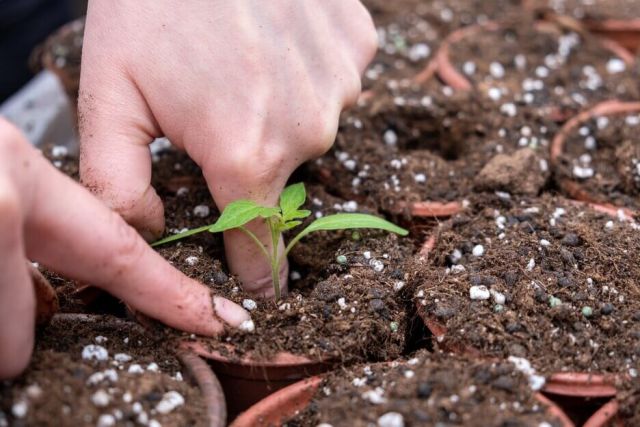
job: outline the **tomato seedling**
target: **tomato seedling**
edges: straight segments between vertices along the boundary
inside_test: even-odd
[[[306,199],[306,192],[303,184],[299,183],[286,187],[280,196],[279,207],[265,207],[248,200],[238,200],[230,203],[226,206],[218,220],[213,224],[186,231],[155,242],[151,246],[156,246],[168,243],[207,231],[213,233],[222,232],[233,229],[239,229],[249,236],[260,249],[270,265],[276,301],[281,298],[279,271],[282,264],[293,247],[304,237],[313,232],[320,231],[367,228],[384,230],[404,236],[408,234],[408,231],[396,225],[381,218],[370,215],[357,213],[341,213],[318,218],[296,235],[288,244],[282,254],[278,253],[278,242],[283,232],[296,227],[302,224],[302,220],[312,213],[308,210],[300,209]],[[244,226],[256,218],[264,219],[269,228],[271,236],[271,250],[257,238],[258,237]]]

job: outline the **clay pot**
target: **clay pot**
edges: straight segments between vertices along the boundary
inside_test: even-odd
[[[632,52],[638,52],[640,49],[640,19],[636,18],[627,20],[617,19],[610,19],[601,21],[587,20],[583,21],[586,28],[590,31],[614,41],[621,46]]]
[[[206,359],[216,373],[224,390],[230,418],[240,413],[269,395],[302,379],[328,371],[332,368],[333,364],[327,361],[314,361],[307,358],[289,353],[280,353],[270,360],[266,361],[253,360],[248,354],[240,358],[234,358],[208,348],[204,342],[184,340],[180,346]],[[234,347],[228,344],[229,354],[234,354]]]
[[[423,201],[411,204],[410,208],[410,212],[413,217],[417,217],[440,218],[452,216],[461,211],[462,209],[462,204],[456,201],[452,202],[445,202]]]
[[[222,427],[226,426],[227,416],[227,411],[223,392],[219,382],[216,376],[207,363],[192,352],[184,350],[177,353],[177,357],[185,369],[185,378],[190,381],[201,391],[205,405],[208,419],[206,425],[210,427]],[[110,317],[107,321],[103,316],[86,314],[68,314],[67,313],[54,315],[50,323],[60,323],[64,324],[75,323],[95,323],[99,322],[102,326],[107,325],[111,325],[115,328],[137,329],[144,333],[143,329],[140,325],[122,319]]]
[[[497,31],[501,28],[500,25],[494,22],[488,22],[483,24],[474,25],[462,28],[451,33],[442,43],[436,55],[435,59],[436,73],[444,83],[456,90],[463,91],[469,91],[473,89],[473,83],[457,70],[450,59],[450,52],[452,45],[459,42],[465,38],[475,36],[484,31]],[[599,40],[602,46],[620,58],[628,65],[633,65],[635,61],[634,56],[621,46],[612,40],[603,38]],[[550,105],[549,109],[549,117],[556,121],[563,121],[568,118],[565,113],[556,107]],[[535,27],[540,31],[547,32],[554,31],[558,27],[550,22],[538,21]],[[562,19],[553,19],[560,26],[573,27]]]
[[[304,410],[311,402],[315,394],[322,382],[322,377],[314,377],[297,383],[283,389],[271,395],[250,408],[236,419],[231,425],[231,427],[243,427],[281,425],[300,411]],[[563,427],[573,427],[573,424],[562,409],[538,392],[535,397],[542,404],[548,406],[548,413],[558,418],[561,422]]]
[[[557,165],[559,158],[563,152],[567,138],[573,130],[579,127],[585,122],[597,116],[608,116],[636,112],[640,112],[640,102],[623,102],[615,100],[600,103],[585,111],[580,112],[564,124],[555,136],[551,144],[550,153],[550,159],[553,165]],[[621,210],[629,219],[633,218],[634,212],[628,209],[617,207],[611,204],[603,204],[601,200],[597,200],[589,194],[582,184],[577,181],[569,179],[558,180],[560,186],[568,196],[574,199],[592,204],[598,210],[605,213],[616,212]]]
[[[623,427],[624,424],[617,416],[619,405],[617,401],[614,399],[604,405],[597,411],[584,423],[584,427]]]

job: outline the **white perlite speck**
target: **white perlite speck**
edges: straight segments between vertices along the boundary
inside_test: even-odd
[[[243,321],[239,326],[238,329],[241,331],[247,332],[251,333],[255,331],[255,325],[252,319]]]
[[[501,104],[500,111],[501,113],[507,116],[511,117],[515,117],[517,113],[517,109],[515,104],[511,103],[506,103],[502,105]]]
[[[550,242],[549,241],[545,239],[541,239],[540,241],[540,245],[544,247],[548,247],[550,244]]]
[[[482,257],[480,256],[484,255],[484,247],[481,245],[475,245],[472,250],[472,254],[477,257]]]
[[[373,404],[383,404],[387,402],[387,400],[384,396],[384,391],[381,387],[377,387],[377,388],[373,390],[369,390],[365,392],[361,395],[362,399],[367,400]]]
[[[204,218],[210,215],[210,209],[208,206],[204,205],[199,205],[195,207],[194,206],[193,213],[196,217]]]
[[[169,391],[163,395],[163,397],[159,403],[155,407],[156,411],[162,414],[167,414],[171,412],[176,408],[180,406],[184,405],[185,401],[183,396],[179,393],[175,391]]]
[[[19,400],[12,405],[11,411],[14,417],[18,418],[20,419],[25,417],[28,411],[28,402],[25,400]]]
[[[66,146],[61,146],[57,145],[52,147],[51,152],[51,156],[54,158],[66,157],[69,154],[68,149]]]
[[[470,75],[469,76],[474,74],[476,70],[476,65],[475,63],[470,61],[466,61],[463,65],[463,71],[466,75]]]
[[[382,261],[373,259],[375,260],[370,260],[370,264],[374,270],[374,271],[378,272],[382,272],[384,269],[384,264]]]
[[[144,370],[141,365],[137,364],[131,364],[128,369],[128,373],[136,374],[140,374],[144,373]]]
[[[114,355],[114,360],[121,363],[125,363],[131,361],[132,359],[133,358],[129,355],[124,353],[118,353]]]
[[[534,258],[531,258],[528,263],[526,267],[526,271],[532,271],[536,264]]]
[[[613,221],[610,220],[606,222],[605,227],[607,229],[612,229],[614,225]]]
[[[255,310],[257,307],[257,302],[251,299],[245,299],[242,301],[242,305],[246,310],[251,311]]]
[[[161,423],[154,419],[151,419],[147,425],[147,427],[162,427]]]
[[[497,291],[491,290],[490,291],[490,292],[493,297],[494,302],[497,304],[504,305],[506,301],[506,296],[502,293]]]
[[[378,418],[377,423],[378,427],[404,427],[405,425],[403,415],[397,412],[387,412]]]
[[[590,178],[594,176],[594,172],[593,168],[587,167],[583,167],[578,165],[574,165],[572,171],[573,175],[578,178],[583,179],[585,179]]]
[[[496,79],[501,79],[504,77],[505,73],[504,67],[500,63],[496,62],[492,62],[491,64],[490,62],[490,70],[489,70],[492,77]]]
[[[536,375],[536,370],[532,367],[530,362],[524,358],[513,356],[509,356],[508,359],[515,366],[516,370],[521,372],[528,377],[530,388],[535,391],[540,390],[544,385],[546,381],[544,376]]]
[[[389,129],[384,132],[383,137],[385,144],[390,145],[396,145],[398,139],[397,135],[393,130]]]
[[[625,71],[626,67],[626,65],[624,61],[618,58],[612,58],[607,62],[606,67],[608,73],[611,74],[616,74]]]
[[[469,293],[470,299],[475,300],[485,300],[489,299],[491,295],[489,290],[488,290],[486,286],[482,285],[478,286],[472,286],[469,291]]]
[[[425,183],[426,181],[426,175],[422,173],[419,173],[414,176],[415,183]]]
[[[113,415],[109,414],[102,414],[98,419],[97,423],[97,427],[111,427],[116,425],[116,419]]]
[[[82,358],[85,360],[91,360],[106,361],[108,358],[108,352],[103,346],[91,344],[84,347],[82,351]]]
[[[337,303],[339,306],[341,310],[345,310],[349,307],[348,306],[344,297],[342,297],[338,299]]]
[[[159,372],[159,366],[157,363],[153,362],[151,363],[149,363],[146,368],[148,372],[149,371],[154,372]]]
[[[193,266],[196,265],[199,259],[198,257],[194,256],[190,256],[185,259],[185,263],[189,265],[189,266]]]
[[[108,393],[104,390],[98,390],[92,395],[91,400],[94,405],[98,407],[105,407],[109,405],[111,399]]]
[[[492,87],[488,89],[487,94],[491,100],[496,101],[497,101],[501,98],[502,94],[500,89],[495,87]]]
[[[102,344],[108,341],[108,338],[107,338],[103,336],[99,335],[100,336],[96,336],[95,339],[94,339],[97,344]]]

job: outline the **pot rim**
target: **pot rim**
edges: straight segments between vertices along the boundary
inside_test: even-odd
[[[280,420],[294,416],[297,412],[306,408],[310,403],[323,380],[323,376],[316,376],[300,381],[282,389],[270,395],[251,407],[241,414],[230,425],[230,427],[245,427],[261,425],[268,425],[264,423],[274,422],[274,420],[267,415],[266,419],[263,414],[269,414],[274,412],[279,413],[278,422],[283,422]],[[536,392],[533,397],[542,404],[547,406],[547,413],[559,419],[564,427],[573,427],[574,424],[559,406],[551,400],[540,393]],[[286,405],[290,402],[290,406]]]
[[[607,426],[609,422],[614,421],[619,409],[619,404],[616,399],[612,399],[604,405],[593,414],[589,418],[584,424],[583,427],[600,427]]]
[[[585,122],[599,116],[611,116],[633,112],[640,112],[640,102],[625,102],[614,99],[601,102],[590,108],[580,112],[566,122],[556,134],[551,142],[550,153],[550,160],[553,166],[558,164],[559,158],[564,151],[564,147],[567,139],[571,132]],[[613,209],[624,214],[623,219],[632,219],[634,215],[634,211],[628,208],[623,207],[619,207],[609,203],[602,203],[592,197],[586,192],[582,183],[568,178],[559,181],[560,186],[574,199],[592,205],[595,209],[608,214]]]
[[[444,83],[456,90],[467,91],[473,89],[473,83],[461,73],[457,69],[450,60],[450,52],[451,46],[465,38],[481,31],[497,31],[503,26],[496,21],[489,21],[482,24],[474,24],[454,31],[447,36],[442,43],[434,59],[436,64],[436,68],[435,72]],[[600,43],[602,47],[619,57],[628,65],[633,65],[635,62],[635,57],[627,50],[614,40],[593,35]]]

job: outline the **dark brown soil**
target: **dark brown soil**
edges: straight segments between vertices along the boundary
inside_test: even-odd
[[[382,93],[370,104],[344,114],[336,142],[332,150],[320,159],[308,164],[308,175],[322,183],[328,191],[341,197],[372,205],[385,212],[394,214],[409,213],[409,205],[421,201],[459,201],[469,197],[476,189],[514,193],[538,194],[545,184],[549,175],[548,148],[556,124],[526,107],[520,107],[514,117],[502,114],[485,101],[472,94],[454,94],[450,96],[436,92],[425,92],[419,87]],[[481,177],[477,175],[500,154],[516,156],[515,167],[507,171],[490,167]],[[533,150],[524,156],[514,154],[523,147]],[[497,174],[502,175],[499,179],[486,179]],[[528,183],[526,187],[520,186],[521,181]]]
[[[379,420],[386,414],[395,413],[402,417],[404,424],[383,424],[412,426],[425,425],[504,426],[541,426],[545,422],[557,427],[562,424],[552,416],[545,414],[545,406],[536,400],[529,386],[527,377],[515,369],[513,364],[506,362],[489,362],[465,360],[445,355],[431,355],[422,352],[418,357],[406,362],[355,367],[330,374],[307,410],[286,424],[288,426],[317,426],[324,422],[334,426],[359,426],[382,425]],[[375,400],[375,396],[379,396],[384,402]]]
[[[593,199],[598,201],[636,209],[640,208],[640,141],[638,134],[640,127],[640,112],[592,119],[575,129],[567,138],[564,148],[564,153],[555,172],[559,180],[568,180],[577,184]]]
[[[514,12],[519,1],[513,0],[502,0],[489,2],[478,0],[457,0],[444,2],[438,1],[428,2],[417,0],[400,0],[391,2],[380,0],[367,0],[363,2],[371,13],[379,35],[379,50],[364,75],[363,88],[367,89],[397,84],[404,80],[412,79],[422,72],[434,55],[444,37],[452,30],[489,19],[495,19]]]
[[[531,2],[536,8],[543,10],[546,9],[551,10],[558,14],[571,16],[572,18],[599,21],[610,19],[620,19],[625,20],[629,19],[640,18],[640,4],[634,0],[598,0],[594,1],[576,0],[551,1],[549,0],[535,0]]]
[[[210,286],[217,292],[241,304],[246,298],[255,301],[258,307],[251,314],[257,330],[252,334],[230,332],[220,339],[205,340],[210,347],[227,353],[223,343],[232,343],[236,349],[235,357],[251,353],[254,358],[269,358],[281,350],[308,356],[313,359],[329,358],[346,361],[361,360],[386,360],[397,357],[403,350],[407,324],[406,305],[399,288],[405,279],[402,266],[413,250],[413,242],[409,239],[399,239],[394,235],[366,231],[317,233],[302,240],[290,255],[291,277],[289,295],[277,304],[271,300],[258,300],[243,293],[238,282],[221,267],[224,260],[221,237],[209,234],[201,235],[177,244],[158,248],[161,254],[186,274]],[[165,201],[168,229],[172,231],[214,222],[217,215],[203,179],[197,167],[184,156],[171,151],[159,159],[155,183],[156,189]],[[352,208],[345,201],[329,196],[317,187],[309,187],[307,207],[313,212],[312,218]],[[193,208],[199,205],[211,206],[213,212],[207,219],[193,216]],[[359,212],[376,213],[365,206],[357,206]],[[346,264],[339,264],[337,256],[346,256]],[[180,164],[177,174],[168,172],[175,170],[174,164]]]
[[[538,370],[546,374],[559,371],[578,371],[624,373],[639,366],[640,344],[640,269],[637,262],[640,240],[636,227],[582,207],[576,207],[561,198],[544,197],[517,201],[483,200],[437,230],[437,246],[426,260],[418,260],[412,282],[419,286],[414,297],[422,316],[447,327],[447,334],[435,343],[439,348],[464,349],[494,357],[518,356],[529,359]],[[472,300],[472,292],[478,291],[487,295]]]
[[[54,319],[53,323],[38,334],[37,345],[30,367],[16,380],[3,382],[0,386],[0,425],[3,418],[12,426],[89,426],[132,425],[147,420],[155,420],[163,426],[207,426],[205,405],[198,389],[182,379],[183,368],[163,339],[150,337],[133,324],[108,316],[98,316],[96,321],[68,320]],[[171,391],[179,393],[186,402],[164,415],[155,409],[165,394]],[[88,345],[98,345],[108,352],[107,360],[86,359],[82,357]],[[26,406],[26,413],[20,413]]]
[[[481,94],[488,97],[498,89],[503,92],[494,100],[500,108],[510,102],[538,107],[556,116],[578,111],[599,101],[616,97],[622,99],[636,99],[640,96],[637,67],[624,64],[621,59],[603,47],[599,40],[586,34],[581,34],[547,23],[544,30],[534,28],[534,23],[525,19],[519,19],[512,22],[504,22],[499,31],[482,31],[453,45],[450,50],[451,61],[457,70],[468,78]]]

